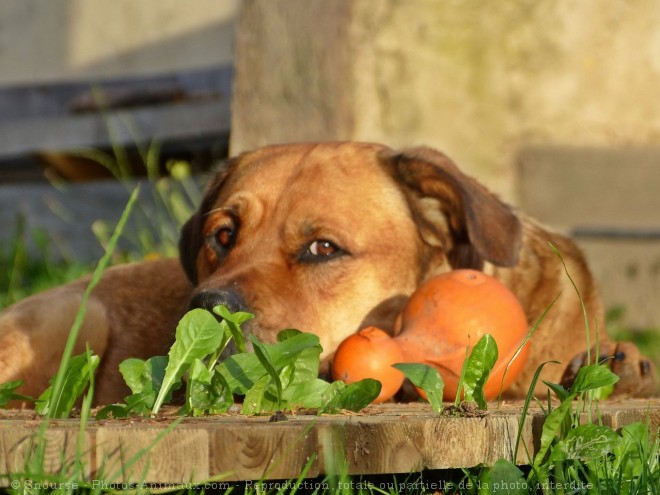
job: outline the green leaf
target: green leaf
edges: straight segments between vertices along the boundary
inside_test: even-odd
[[[318,336],[306,333],[300,333],[281,342],[274,344],[262,344],[267,350],[275,370],[278,374],[287,366],[295,362],[295,375],[292,379],[291,384],[298,383],[307,379],[312,379],[318,377],[318,366],[321,349]],[[216,368],[224,377],[233,393],[243,395],[267,372],[262,365],[258,357],[253,353],[243,353],[230,356],[222,362]]]
[[[99,362],[99,357],[91,354],[91,351],[71,357],[66,369],[62,376],[60,392],[56,397],[52,395],[53,391],[52,380],[51,381],[51,386],[44,391],[36,401],[36,409],[38,414],[43,415],[47,415],[51,418],[65,418],[69,416],[77,400],[81,397],[89,383],[90,376],[98,366]]]
[[[216,371],[221,374],[234,394],[245,395],[254,385],[266,373],[257,357],[254,353],[242,353],[229,356],[216,366]]]
[[[166,397],[174,387],[180,383],[181,378],[195,359],[202,359],[216,351],[222,339],[223,333],[216,318],[208,311],[201,309],[194,309],[186,314],[177,326],[176,339],[168,354],[169,359],[162,385],[154,405],[152,414],[157,414]]]
[[[262,378],[255,383],[253,387],[248,390],[244,398],[241,414],[249,415],[260,414],[266,412],[272,412],[280,410],[281,401],[278,401],[274,391],[274,386],[269,375],[265,374]]]
[[[214,370],[209,370],[200,359],[196,359],[193,363],[190,369],[188,381],[187,410],[195,416],[200,416],[206,414],[214,414],[226,412],[233,403],[233,397],[221,375]]]
[[[332,394],[330,399],[322,409],[322,412],[326,412],[335,413],[341,410],[347,410],[357,412],[370,404],[377,398],[381,391],[382,385],[378,380],[368,378],[343,386],[336,386],[335,384],[344,382],[337,381],[332,384],[335,387],[329,387],[325,395],[327,398],[329,392]]]
[[[304,333],[299,330],[295,329],[286,329],[279,331],[276,338],[277,342],[283,342],[292,338],[300,335]]]
[[[166,368],[169,360],[168,356],[154,356],[145,361],[137,358],[130,358],[120,363],[119,369],[126,383],[134,394],[141,393],[147,391],[154,394],[154,400],[156,393],[160,390],[165,373]]]
[[[564,401],[570,395],[569,391],[565,389],[562,385],[542,380],[542,382],[552,390],[560,401]]]
[[[0,384],[0,408],[4,408],[10,401],[15,400],[35,401],[35,399],[24,395],[18,394],[15,391],[24,383],[20,381],[15,381],[7,382]]]
[[[119,370],[124,379],[126,385],[130,388],[133,393],[140,393],[144,387],[143,378],[142,374],[145,368],[145,361],[137,358],[130,358],[121,362],[119,366]]]
[[[246,312],[241,312],[231,313],[228,308],[223,305],[212,308],[213,312],[222,317],[222,321],[220,323],[224,333],[225,328],[228,329],[232,336],[236,345],[237,350],[241,353],[246,352],[245,340],[240,326],[246,321],[254,317],[254,315]]]
[[[130,358],[120,363],[119,368],[124,380],[131,390],[133,394],[125,398],[126,408],[125,415],[133,414],[142,415],[149,415],[154,404],[158,393],[162,386],[162,383],[168,362],[168,356],[155,356],[145,361],[137,358]],[[170,400],[171,396],[171,391],[166,395],[165,400]],[[118,417],[119,411],[112,411],[113,416]]]
[[[331,384],[319,378],[314,379],[293,384],[286,388],[283,393],[283,399],[291,408],[298,407],[313,409],[320,409],[327,401],[327,392]]]
[[[95,416],[95,420],[101,420],[123,418],[129,417],[130,413],[130,409],[128,406],[120,404],[110,404],[100,409]]]
[[[260,342],[256,336],[250,334],[250,339],[253,345],[254,352],[263,367],[271,378],[272,382],[275,386],[276,392],[276,397],[278,405],[278,409],[281,409],[282,399],[282,383],[279,374],[280,370],[276,370],[268,351],[268,349]]]
[[[620,378],[604,365],[592,364],[580,368],[573,384],[570,389],[571,394],[575,394],[604,387],[613,386]]]
[[[531,488],[524,476],[522,471],[515,466],[512,462],[504,459],[499,459],[492,467],[484,469],[480,475],[479,480],[479,489],[478,493],[481,495],[499,494],[497,493],[512,495],[526,495],[531,492]]]
[[[491,335],[485,334],[476,344],[469,355],[465,369],[465,373],[463,387],[465,394],[464,401],[475,401],[479,407],[483,409],[487,407],[486,401],[483,393],[483,389],[490,373],[498,357],[498,350],[495,341]]]
[[[425,392],[433,410],[438,413],[442,411],[442,404],[444,385],[442,378],[436,368],[420,363],[399,363],[392,366],[403,372],[406,377],[417,387],[421,388]]]
[[[607,455],[613,451],[620,438],[610,427],[603,426],[589,423],[577,426],[569,431],[564,439],[555,446],[551,455],[551,460],[560,462],[568,460],[577,460],[585,464],[593,466],[600,461]]]
[[[547,453],[561,428],[564,421],[567,416],[571,411],[572,402],[576,394],[572,394],[565,400],[546,417],[543,425],[541,437],[541,445],[534,459],[534,466],[540,466],[546,454]]]

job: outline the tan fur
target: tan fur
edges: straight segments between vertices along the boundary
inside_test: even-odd
[[[424,279],[451,269],[465,267],[485,269],[507,284],[521,301],[532,324],[561,291],[562,295],[534,336],[529,365],[510,393],[522,396],[538,364],[554,358],[565,363],[586,349],[581,308],[560,262],[547,243],[552,242],[562,254],[586,304],[593,328],[599,327],[601,340],[606,340],[601,303],[583,257],[571,241],[544,228],[508,207],[474,180],[462,174],[446,156],[425,147],[397,152],[376,144],[350,143],[314,143],[268,147],[236,157],[212,182],[199,210],[183,229],[181,247],[182,268],[175,259],[111,268],[93,293],[78,348],[88,341],[103,360],[98,375],[97,403],[116,401],[128,393],[116,368],[123,359],[165,354],[172,342],[176,323],[197,293],[224,287],[239,294],[250,312],[257,314],[247,329],[265,341],[273,341],[278,330],[293,327],[319,335],[327,359],[342,339],[368,324],[390,329],[408,297]],[[85,284],[84,280],[29,298],[8,309],[0,318],[0,382],[21,378],[26,382],[25,393],[37,394],[53,375]],[[345,255],[324,259],[304,255],[312,243],[321,240],[331,241]],[[221,252],[211,241],[225,227],[236,233],[231,249]],[[543,378],[559,381],[563,367],[548,365]],[[634,381],[639,381],[639,355],[629,363]]]

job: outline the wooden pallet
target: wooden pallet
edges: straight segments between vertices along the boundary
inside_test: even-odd
[[[82,435],[82,457],[89,480],[106,479],[114,482],[195,483],[215,478],[223,481],[297,478],[310,458],[315,458],[307,477],[315,477],[332,471],[344,462],[348,474],[372,474],[417,472],[423,469],[458,468],[493,463],[501,458],[512,459],[522,406],[518,401],[492,405],[485,417],[456,417],[434,414],[426,404],[388,404],[368,407],[363,413],[335,415],[287,414],[286,420],[271,422],[269,416],[245,417],[234,413],[221,416],[184,419],[168,431],[175,415],[152,419],[91,421]],[[42,421],[32,413],[3,411],[0,417],[0,474],[23,472],[27,455],[34,447],[34,439]],[[611,401],[600,405],[600,415],[604,424],[616,429],[636,421],[650,421],[652,431],[657,432],[660,425],[660,399],[646,400]],[[46,469],[54,474],[74,458],[80,430],[79,420],[52,420],[46,432]],[[538,447],[543,417],[541,410],[536,407],[531,410],[524,427],[517,463],[526,464]],[[127,471],[121,468],[142,449],[153,444],[152,449]],[[1,481],[7,485],[13,478],[9,476]]]

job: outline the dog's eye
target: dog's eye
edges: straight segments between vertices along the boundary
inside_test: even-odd
[[[235,238],[235,232],[233,228],[228,227],[224,227],[215,231],[211,236],[213,241],[218,248],[225,250],[231,248],[234,242]]]
[[[344,254],[344,251],[342,250],[330,241],[321,239],[322,240],[315,240],[308,245],[301,256],[301,261],[308,262],[316,262],[325,261],[340,255]]]
[[[228,228],[221,228],[216,234],[216,238],[218,242],[221,246],[226,248],[230,246],[233,239],[234,233],[232,229]]]

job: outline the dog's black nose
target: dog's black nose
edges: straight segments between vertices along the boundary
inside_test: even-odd
[[[238,292],[230,289],[214,289],[212,290],[205,290],[198,293],[192,298],[190,305],[190,309],[200,308],[212,312],[214,307],[222,305],[226,306],[230,312],[247,311],[246,305],[243,299]]]

